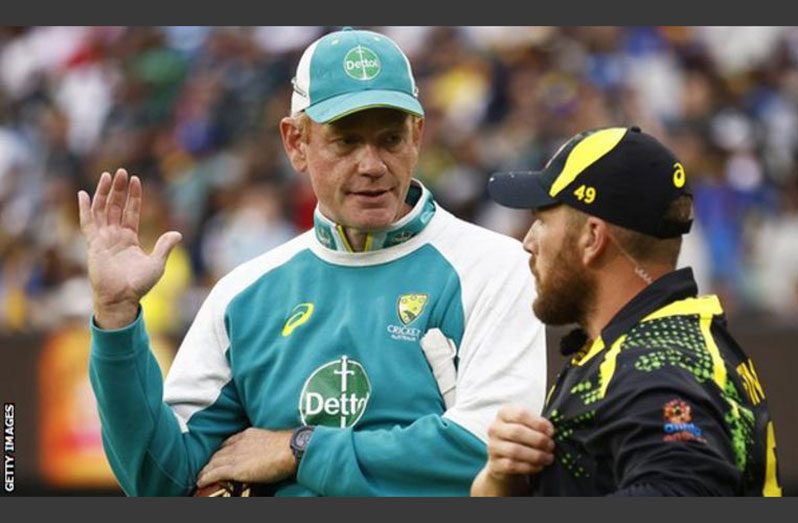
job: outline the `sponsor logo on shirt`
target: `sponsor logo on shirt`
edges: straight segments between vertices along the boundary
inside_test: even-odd
[[[309,302],[301,303],[295,306],[285,323],[281,333],[283,337],[290,336],[296,328],[308,321],[314,312],[314,304]]]
[[[680,399],[673,399],[664,405],[663,410],[663,416],[664,422],[663,429],[666,434],[662,440],[667,442],[674,441],[698,441],[706,444],[706,440],[702,437],[703,431],[696,425],[692,421],[691,405]]]
[[[300,396],[299,409],[300,417],[303,424],[345,428],[353,426],[360,420],[367,407],[371,392],[371,385],[365,369],[362,364],[345,356],[319,367],[307,378]]]

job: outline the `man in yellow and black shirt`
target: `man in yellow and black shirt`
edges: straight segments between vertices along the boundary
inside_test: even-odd
[[[548,325],[576,323],[581,327],[562,339],[562,352],[571,358],[549,393],[542,417],[512,405],[502,409],[490,429],[487,464],[473,482],[472,495],[751,495],[780,496],[774,428],[754,365],[727,331],[723,310],[717,296],[698,296],[691,269],[675,270],[682,237],[691,228],[692,202],[683,167],[668,149],[638,128],[605,128],[581,133],[566,143],[540,172],[495,174],[488,188],[495,201],[510,207],[533,209],[536,218],[524,242],[539,289],[533,311]]]

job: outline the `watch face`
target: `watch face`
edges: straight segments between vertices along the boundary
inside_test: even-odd
[[[307,445],[310,438],[312,434],[312,430],[308,429],[307,430],[303,430],[299,432],[296,436],[296,440],[295,442],[297,447],[304,449]]]

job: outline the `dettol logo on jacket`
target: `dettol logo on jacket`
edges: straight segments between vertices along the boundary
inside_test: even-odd
[[[350,359],[345,355],[340,358],[325,364],[316,369],[306,381],[300,396],[299,410],[302,423],[308,425],[318,425],[344,428],[353,426],[362,416],[367,406],[371,392],[371,385],[364,367],[358,361]]]

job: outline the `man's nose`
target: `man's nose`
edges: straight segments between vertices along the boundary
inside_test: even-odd
[[[527,232],[524,238],[523,243],[523,247],[525,251],[533,255],[533,256],[537,256],[539,247],[538,244],[535,230],[538,222],[536,220]]]
[[[380,177],[387,173],[387,166],[380,154],[380,151],[378,147],[372,144],[365,144],[360,151],[359,163],[358,167],[359,167],[360,174],[373,177]]]

